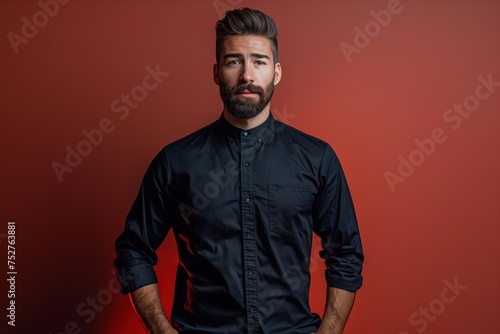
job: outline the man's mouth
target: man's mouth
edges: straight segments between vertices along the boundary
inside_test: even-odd
[[[242,90],[244,91],[240,91],[236,93],[237,95],[242,96],[251,96],[259,94],[257,93],[259,92],[255,92],[248,90]]]

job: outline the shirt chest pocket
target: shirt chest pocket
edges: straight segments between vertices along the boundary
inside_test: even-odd
[[[302,185],[278,185],[268,185],[269,199],[269,227],[271,231],[285,236],[292,237],[302,231],[312,230],[312,207],[314,199],[314,189],[310,187]]]

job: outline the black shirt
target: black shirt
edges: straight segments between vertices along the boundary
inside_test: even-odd
[[[115,264],[124,294],[157,281],[153,267],[157,262],[156,251],[172,227],[177,242],[179,259],[171,320],[174,327],[184,333],[311,333],[316,331],[321,321],[319,316],[310,310],[309,299],[310,274],[309,270],[313,231],[321,238],[323,249],[320,253],[326,264],[325,276],[328,286],[354,291],[360,288],[363,256],[358,227],[349,190],[338,159],[329,145],[276,120],[271,115],[264,123],[250,130],[241,130],[230,125],[224,117],[188,136],[166,146],[154,159],[146,172],[138,195],[127,217],[124,231],[116,241],[117,258]]]

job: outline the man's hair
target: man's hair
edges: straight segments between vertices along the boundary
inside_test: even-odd
[[[274,21],[271,17],[258,10],[246,8],[227,11],[225,17],[218,21],[215,28],[216,32],[216,61],[219,63],[223,43],[225,39],[234,35],[255,35],[265,37],[270,41],[274,62],[277,63],[278,59],[278,45],[277,38],[278,30]]]

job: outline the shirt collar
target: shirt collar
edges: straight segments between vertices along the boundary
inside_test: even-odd
[[[234,140],[239,141],[242,135],[249,138],[255,138],[259,143],[263,143],[270,133],[272,133],[275,126],[275,119],[270,111],[268,118],[261,124],[256,127],[246,130],[241,129],[234,126],[228,122],[222,113],[218,121],[220,128],[225,135],[230,139]]]

